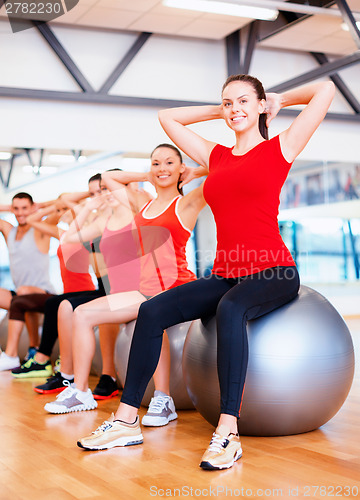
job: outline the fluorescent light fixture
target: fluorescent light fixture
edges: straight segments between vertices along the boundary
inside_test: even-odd
[[[254,6],[251,6],[251,0],[249,0],[249,5],[240,5],[229,2],[229,3],[220,1],[204,0],[163,0],[163,5],[170,7],[178,8],[188,10],[193,10],[203,12],[233,16],[252,19],[269,20],[275,20],[278,16],[279,12],[275,9],[266,8]]]
[[[41,166],[39,172],[39,168],[38,166],[24,165],[22,169],[24,173],[30,173],[39,174],[37,173],[44,174],[49,174],[57,172],[58,168],[55,166]]]
[[[10,154],[12,153],[6,152],[0,152],[0,160],[6,160],[10,159],[12,155]]]
[[[343,23],[342,22],[341,27],[344,31],[349,31],[349,27],[347,23]],[[360,30],[360,21],[356,21],[356,25],[359,30]]]
[[[71,163],[76,161],[73,155],[52,154],[51,154],[49,156],[49,160],[52,161],[60,163]]]

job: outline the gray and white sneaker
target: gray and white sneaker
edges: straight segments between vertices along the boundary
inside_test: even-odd
[[[79,390],[74,387],[69,386],[64,390],[57,396],[55,401],[48,403],[43,408],[50,413],[57,414],[69,413],[72,412],[90,410],[97,408],[97,402],[93,397],[92,393],[89,388],[86,393]]]
[[[153,399],[151,399],[147,413],[143,416],[142,421],[142,425],[147,426],[163,426],[174,420],[178,418],[173,400],[171,397],[165,394],[160,391],[155,390]]]

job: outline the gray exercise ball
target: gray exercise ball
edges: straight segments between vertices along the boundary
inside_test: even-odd
[[[170,346],[171,363],[170,374],[170,392],[177,409],[193,409],[194,407],[189,396],[184,382],[182,366],[182,357],[184,344],[191,322],[187,322],[168,328],[167,330]],[[131,321],[121,327],[115,346],[115,365],[118,377],[123,387],[124,386],[126,375],[129,354],[136,321]],[[154,392],[154,384],[152,379],[149,383],[142,401],[143,406],[147,407]]]
[[[247,327],[249,342],[249,360],[240,418],[238,422],[239,433],[243,435],[264,436],[276,436],[303,433],[313,430],[324,424],[336,414],[343,404],[351,387],[354,371],[354,350],[350,333],[343,319],[325,297],[309,287],[301,286],[298,296],[289,303],[264,316],[248,322]],[[206,322],[194,321],[190,329],[184,346],[183,369],[188,392],[195,407],[207,421],[216,426],[220,411],[220,396],[217,372],[216,352],[217,346],[216,321],[213,317]]]
[[[18,350],[18,354],[21,362],[23,361],[28,351],[29,345],[29,338],[26,326],[24,324],[19,341]],[[7,342],[8,330],[8,314],[7,312],[0,322],[0,348],[5,352]],[[51,361],[54,363],[59,356],[59,351],[58,340],[55,344],[51,357]],[[41,341],[42,326],[44,315],[39,313],[39,341]]]
[[[97,326],[94,328],[95,344],[95,352],[91,365],[90,374],[93,375],[100,377],[102,373],[102,358],[100,346],[99,332],[99,328]]]

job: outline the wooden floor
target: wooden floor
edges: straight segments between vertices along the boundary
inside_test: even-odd
[[[360,499],[360,369],[357,361],[355,379],[347,401],[335,417],[320,429],[313,432],[295,436],[268,438],[242,437],[243,457],[232,469],[219,472],[202,471],[198,466],[199,460],[210,439],[213,429],[196,411],[179,411],[179,419],[166,427],[143,429],[145,444],[141,445],[98,452],[87,452],[75,446],[77,439],[89,433],[117,408],[118,399],[100,403],[97,410],[67,415],[49,415],[43,409],[44,404],[54,397],[38,395],[31,389],[42,381],[36,380],[16,380],[7,372],[0,373],[0,500],[36,500],[108,499],[193,498],[326,498],[335,497]],[[357,357],[360,353],[360,319],[347,321],[353,336]],[[91,379],[92,388],[97,380]]]

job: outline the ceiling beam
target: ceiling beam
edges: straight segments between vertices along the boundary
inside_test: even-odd
[[[339,91],[343,96],[351,107],[356,113],[360,113],[360,103],[354,95],[350,90],[341,77],[336,73],[328,76],[333,82],[336,86]],[[322,65],[329,62],[329,61],[325,54],[317,52],[311,52],[310,54],[315,58],[320,65]]]
[[[94,92],[94,90],[88,81],[62,45],[48,25],[46,23],[38,21],[32,21],[32,23],[37,29],[49,45],[56,54],[72,76],[82,90],[89,93]]]
[[[304,14],[296,13],[285,11],[280,11],[280,14],[276,20],[271,22],[264,21],[260,21],[260,26],[259,41],[262,41],[273,36],[294,25],[302,21],[311,17],[309,14]],[[324,6],[322,0],[312,0],[311,4],[315,6],[321,6],[324,8],[328,8],[335,4],[335,0],[329,1]]]
[[[259,23],[260,22],[256,20],[250,24],[250,28],[249,30],[246,49],[243,66],[242,70],[244,74],[248,74],[250,69],[252,58],[256,44],[258,40]]]
[[[335,73],[339,70],[344,69],[360,62],[360,51],[355,52],[355,53],[324,64],[320,67],[298,76],[294,78],[274,86],[269,89],[268,88],[268,92],[281,92],[301,85],[315,80],[322,77],[330,75]]]
[[[226,51],[227,65],[227,72],[228,76],[241,73],[242,71],[241,64],[240,41],[240,30],[236,30],[236,31],[232,33],[225,38]]]
[[[66,92],[43,90],[3,87],[0,87],[0,97],[32,99],[63,102],[64,101],[80,103],[120,105],[143,107],[165,108],[198,105],[218,105],[218,102],[187,101],[181,100],[137,97],[113,95],[96,93],[72,92]],[[360,115],[354,114],[328,113],[325,118],[349,122],[356,122],[360,123]],[[285,109],[280,111],[281,115],[295,116],[300,112],[295,110]]]
[[[360,31],[356,24],[355,19],[347,3],[345,0],[336,0],[336,2],[344,20],[349,29],[350,33],[358,48],[360,49]]]
[[[142,32],[132,46],[130,48],[123,58],[106,80],[102,86],[98,91],[105,94],[108,92],[128,66],[152,34],[148,32]]]

